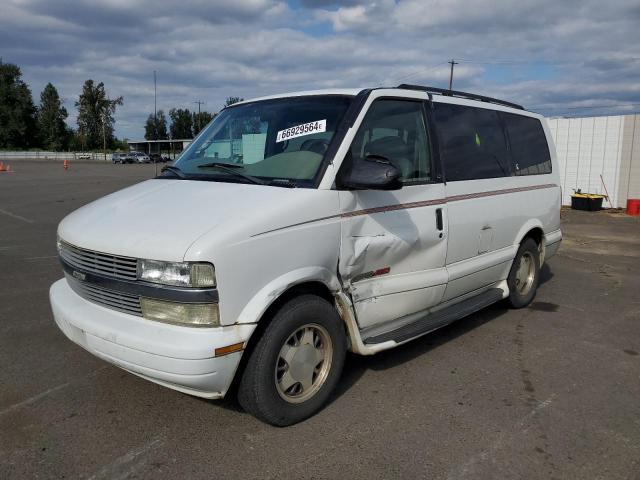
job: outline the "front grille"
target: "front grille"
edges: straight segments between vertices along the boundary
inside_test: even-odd
[[[91,302],[99,304],[108,308],[116,310],[133,315],[142,316],[142,314],[139,297],[137,296],[111,290],[105,289],[96,285],[79,281],[70,275],[65,273],[65,275],[70,286],[78,295]]]
[[[69,244],[60,240],[59,254],[65,262],[79,270],[120,279],[133,280],[137,280],[137,259],[133,258],[114,255],[83,249]]]

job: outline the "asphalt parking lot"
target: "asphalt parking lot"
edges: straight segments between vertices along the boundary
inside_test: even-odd
[[[493,479],[497,478],[640,479],[640,220],[617,213],[563,211],[565,239],[558,254],[543,268],[543,280],[534,304],[516,312],[498,304],[403,347],[371,357],[350,356],[338,392],[323,411],[304,423],[284,429],[273,428],[244,413],[233,399],[206,401],[160,387],[102,362],[66,339],[53,322],[48,300],[48,287],[63,274],[56,258],[55,226],[66,214],[98,197],[152,176],[155,166],[73,163],[66,172],[60,163],[13,162],[14,173],[0,175],[0,478],[358,478]],[[166,222],[158,204],[158,220]]]

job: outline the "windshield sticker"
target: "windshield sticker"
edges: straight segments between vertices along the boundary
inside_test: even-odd
[[[276,143],[302,136],[318,133],[326,132],[326,119],[317,121],[311,122],[304,124],[291,127],[277,132]]]

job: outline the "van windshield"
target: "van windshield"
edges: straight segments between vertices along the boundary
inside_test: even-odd
[[[321,171],[325,154],[337,128],[352,99],[348,96],[334,95],[294,97],[254,102],[230,107],[223,110],[203,131],[182,154],[175,164],[182,178],[234,182],[261,183],[272,185],[313,188]]]

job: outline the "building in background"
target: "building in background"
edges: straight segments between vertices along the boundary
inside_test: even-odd
[[[154,153],[167,154],[173,158],[179,154],[191,143],[192,139],[173,139],[169,140],[141,140],[127,141],[130,151],[137,151],[149,154]]]
[[[559,162],[561,183],[563,195],[563,204],[570,205],[570,196],[577,188],[584,192],[605,194],[604,183],[609,194],[612,205],[616,208],[624,208],[628,199],[640,199],[640,114],[635,115],[569,118],[549,118],[548,122],[555,142]],[[609,207],[609,203],[605,201],[602,206]]]

